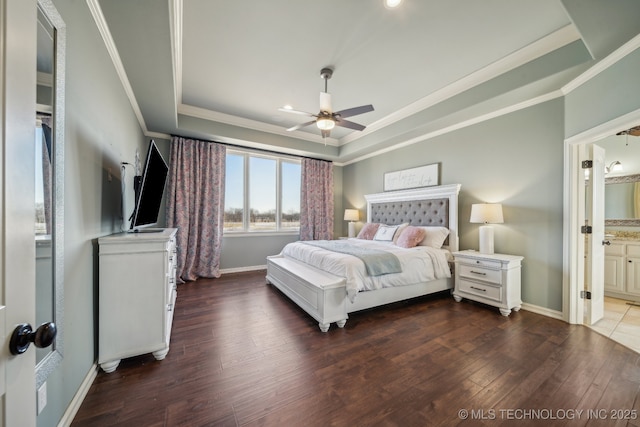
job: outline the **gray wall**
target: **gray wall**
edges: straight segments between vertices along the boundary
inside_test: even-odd
[[[633,111],[640,109],[640,82],[638,77],[640,68],[640,49],[633,52],[612,66],[571,92],[566,97],[566,128],[565,133],[567,137],[575,135]]]
[[[97,238],[120,230],[122,224],[120,161],[133,162],[136,147],[145,154],[148,141],[143,135],[86,3],[73,0],[53,0],[67,26],[66,85],[65,194],[65,281],[64,356],[61,366],[48,378],[48,404],[37,419],[37,426],[56,426],[97,357],[97,324],[96,320],[97,278],[98,273],[95,242]]]
[[[564,107],[562,99],[558,99],[472,126],[429,140],[344,167],[344,203],[365,211],[366,203],[363,195],[383,191],[382,173],[435,163],[440,163],[441,184],[461,183],[459,215],[460,249],[478,249],[478,224],[469,224],[471,203],[486,202],[499,202],[503,204],[505,223],[494,225],[496,252],[520,255],[524,256],[522,275],[522,296],[524,302],[558,311],[562,311],[562,253],[563,111]]]

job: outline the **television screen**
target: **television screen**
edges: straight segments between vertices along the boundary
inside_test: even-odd
[[[168,172],[168,167],[153,140],[151,140],[149,146],[140,186],[139,194],[136,194],[136,202],[130,229],[135,230],[157,224],[157,222]]]

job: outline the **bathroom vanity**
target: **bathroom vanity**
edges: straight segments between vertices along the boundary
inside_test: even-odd
[[[627,237],[622,236],[618,235],[608,236],[605,240],[611,243],[605,246],[605,264],[604,268],[605,272],[604,283],[605,295],[628,300],[640,300],[640,236],[637,238],[633,236]],[[637,233],[627,233],[628,235]]]

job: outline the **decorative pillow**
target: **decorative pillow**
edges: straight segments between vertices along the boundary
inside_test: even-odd
[[[360,231],[356,237],[360,239],[373,240],[380,225],[379,223],[365,223]]]
[[[387,241],[391,242],[399,227],[400,226],[391,226],[380,224],[376,233],[373,240],[380,241]]]
[[[401,235],[401,234],[409,225],[409,223],[403,223],[399,225],[397,230],[394,236],[393,240],[394,244],[397,243],[398,240]]]
[[[398,239],[396,243],[397,246],[405,248],[411,248],[416,246],[425,238],[426,232],[424,228],[413,226],[407,226],[402,232]]]
[[[430,246],[438,249],[441,248],[444,242],[449,234],[449,229],[445,227],[431,227],[427,226],[421,228],[425,229],[426,234],[424,239],[417,246]]]

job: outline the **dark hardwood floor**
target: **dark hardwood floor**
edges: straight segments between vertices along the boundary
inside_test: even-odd
[[[149,355],[124,360],[113,374],[99,373],[74,420],[72,426],[355,426],[514,425],[593,426],[597,425],[640,426],[640,355],[585,327],[573,325],[522,310],[503,318],[497,309],[466,301],[457,303],[446,293],[353,314],[343,330],[333,325],[327,334],[320,333],[316,322],[273,287],[265,284],[265,271],[227,275],[215,280],[201,280],[179,286],[170,352],[164,361],[156,361]]]

